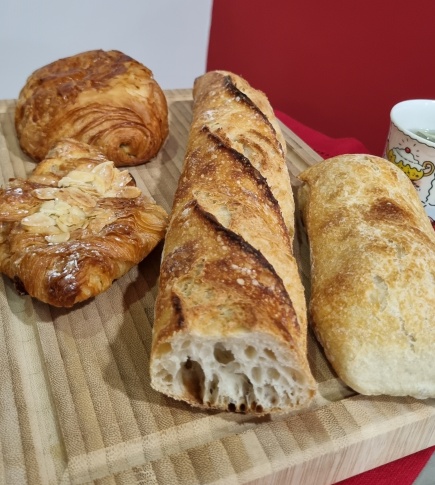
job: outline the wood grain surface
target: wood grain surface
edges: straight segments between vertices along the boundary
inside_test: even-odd
[[[419,401],[411,398],[363,397],[348,389],[332,372],[316,340],[309,334],[309,361],[319,386],[319,395],[309,408],[289,414],[256,418],[238,414],[200,411],[151,390],[148,369],[154,306],[162,245],[100,296],[70,310],[58,309],[18,295],[9,279],[0,277],[0,367],[2,374],[0,386],[0,483],[41,485],[70,484],[156,484],[161,485],[246,484],[329,484],[435,444],[435,400]],[[182,163],[191,117],[191,90],[166,91],[170,109],[170,136],[158,157],[149,163],[130,169],[139,187],[169,212]],[[35,164],[20,151],[14,129],[14,100],[0,101],[0,182],[3,186],[11,176],[26,177],[33,169]],[[288,148],[288,166],[295,186],[297,173],[321,159],[293,133],[283,126]],[[308,249],[303,231],[299,227],[297,244],[300,266],[308,292],[309,276]]]

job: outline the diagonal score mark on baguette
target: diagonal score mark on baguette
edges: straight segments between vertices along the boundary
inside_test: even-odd
[[[208,126],[203,126],[201,131],[205,133],[215,146],[216,150],[225,150],[229,151],[234,160],[243,165],[243,170],[249,173],[250,177],[254,177],[256,182],[269,200],[275,211],[279,213],[282,219],[282,214],[278,202],[269,187],[265,178],[258,169],[256,169],[249,159],[244,154],[232,147],[230,143],[222,137],[219,131],[213,133]]]
[[[192,133],[206,125],[212,133],[216,134],[235,150],[247,157],[254,167],[258,169],[267,180],[271,190],[278,202],[291,238],[293,238],[295,225],[294,216],[295,209],[289,175],[284,159],[286,144],[273,111],[266,97],[259,91],[254,89],[243,79],[233,74],[229,75],[225,72],[217,72],[222,76],[209,90],[195,89],[195,106],[199,106],[194,112],[194,118],[192,124]],[[205,105],[208,109],[202,109],[201,105]]]
[[[280,151],[284,156],[285,152],[284,151],[285,143],[282,138],[278,138],[278,134],[277,131],[269,119],[266,115],[244,92],[237,88],[232,79],[230,75],[225,76],[224,84],[227,89],[235,95],[236,99],[239,98],[239,100],[244,102],[251,108],[257,111],[269,128],[272,130],[276,137],[276,139],[279,144]]]
[[[195,213],[195,217],[201,218],[207,227],[203,227],[204,231],[208,231],[217,237],[215,240],[217,245],[209,248],[215,250],[213,253],[214,257],[218,256],[221,250],[223,251],[221,263],[223,268],[230,265],[230,269],[234,271],[234,275],[241,275],[236,281],[242,288],[246,288],[245,282],[245,278],[250,279],[254,288],[259,288],[261,292],[264,292],[267,298],[271,297],[284,304],[284,308],[285,318],[276,320],[276,329],[291,341],[291,335],[288,328],[290,323],[294,327],[299,328],[299,324],[289,296],[283,284],[282,280],[278,275],[273,267],[260,251],[253,247],[239,235],[226,228],[219,223],[215,216],[209,213],[196,201],[193,201],[184,208],[183,214],[192,209]],[[249,265],[243,267],[239,264],[235,264],[231,262],[236,252],[240,252],[240,263],[244,258],[252,260]],[[276,308],[272,315],[276,317],[279,313]],[[268,275],[264,278],[259,278],[262,273]],[[262,271],[254,269],[257,265]],[[217,275],[209,275],[213,278]],[[217,278],[223,278],[219,274]],[[235,252],[228,253],[231,250]]]
[[[306,356],[306,309],[303,288],[292,251],[292,237],[287,226],[292,220],[293,200],[281,146],[271,123],[264,122],[266,115],[246,101],[240,102],[221,74],[212,74],[208,90],[196,89],[194,115],[183,169],[175,197],[164,247],[158,295],[156,302],[150,370],[152,386],[163,393],[197,406],[260,414],[294,409],[307,403],[315,393],[316,385],[309,368]],[[284,217],[283,205],[292,217]]]

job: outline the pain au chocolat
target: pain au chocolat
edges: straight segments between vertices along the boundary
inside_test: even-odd
[[[212,71],[196,79],[193,92],[194,110],[183,168],[176,193],[164,246],[158,294],[156,302],[150,369],[152,386],[163,393],[196,406],[258,414],[286,411],[307,405],[315,393],[316,384],[310,371],[306,351],[306,307],[303,288],[292,248],[294,205],[290,180],[285,161],[285,142],[266,96],[232,72]]]
[[[0,270],[14,281],[18,290],[53,306],[68,307],[95,296],[109,288],[111,284],[144,258],[163,239],[167,223],[167,213],[137,188],[127,170],[120,170],[99,151],[81,142],[66,139],[60,141],[54,146],[45,160],[38,164],[28,179],[17,178],[10,180],[8,186],[0,190]]]
[[[93,50],[57,60],[33,72],[28,78],[18,97],[15,115],[15,125],[21,149],[37,162],[45,158],[52,146],[59,140],[66,137],[75,139],[97,147],[110,160],[117,166],[137,165],[148,161],[156,156],[168,135],[168,109],[165,95],[149,69],[137,61],[118,51]]]

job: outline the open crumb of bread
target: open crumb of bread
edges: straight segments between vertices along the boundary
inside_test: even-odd
[[[215,337],[206,338],[189,335],[176,334],[172,340],[160,346],[159,351],[160,357],[155,359],[153,381],[166,394],[184,395],[187,401],[200,402],[207,406],[242,412],[250,410],[256,413],[260,413],[297,406],[308,399],[310,390],[298,368],[289,358],[288,345],[276,345],[276,340],[266,334],[244,333],[226,340]]]

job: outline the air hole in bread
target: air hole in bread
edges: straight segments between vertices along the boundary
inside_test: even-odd
[[[253,380],[256,384],[261,384],[262,378],[262,369],[258,367],[255,367],[252,369],[251,376]]]
[[[275,361],[276,361],[276,356],[274,352],[270,349],[266,348],[265,350],[264,348],[264,353],[270,360]]]
[[[170,374],[166,374],[163,378],[164,381],[168,383],[171,383],[173,379],[172,375]]]
[[[229,350],[224,347],[221,343],[217,343],[214,348],[214,356],[217,362],[221,363],[222,364],[227,364],[235,360],[233,353]]]
[[[247,346],[244,351],[245,354],[247,358],[252,359],[253,359],[257,356],[257,352],[255,348],[251,346]]]
[[[216,396],[219,392],[219,380],[217,376],[215,375],[214,375],[212,380],[209,385],[209,393],[213,400],[217,397]]]
[[[181,377],[184,388],[191,398],[197,401],[203,401],[204,389],[204,384],[205,378],[203,370],[199,363],[188,358],[184,364],[181,369]]]
[[[171,373],[164,371],[166,370],[161,370],[158,374],[159,379],[169,385],[172,383],[173,379],[173,375]]]
[[[188,349],[191,345],[191,344],[190,340],[186,339],[186,340],[182,342],[182,346],[181,347],[183,350]]]
[[[277,380],[280,378],[280,374],[277,370],[273,368],[269,368],[267,371],[267,374],[269,378],[273,380]]]
[[[158,350],[160,355],[169,354],[167,353],[171,352],[172,348],[171,344],[169,342],[165,342],[159,346],[159,350]]]

